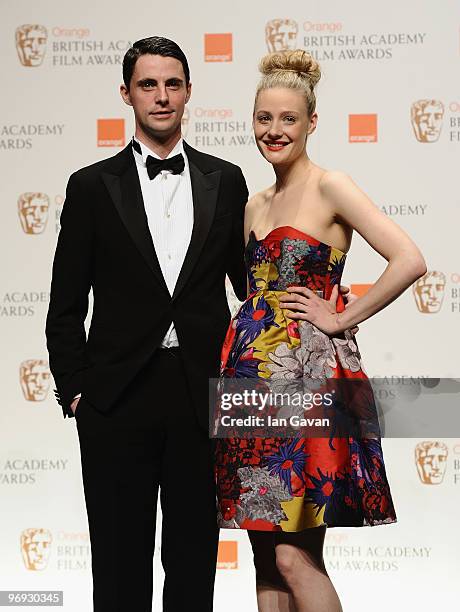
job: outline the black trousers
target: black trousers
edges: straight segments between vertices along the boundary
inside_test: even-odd
[[[212,470],[212,444],[206,431],[199,427],[188,393],[179,349],[158,349],[148,366],[141,372],[108,414],[100,413],[82,397],[75,412],[80,446],[83,481],[91,541],[94,612],[148,612],[152,611],[153,562],[157,500],[159,488],[163,521],[162,526],[161,559],[165,574],[162,609],[166,612],[182,612],[189,608],[191,597],[201,612],[211,611],[218,545],[214,480]]]

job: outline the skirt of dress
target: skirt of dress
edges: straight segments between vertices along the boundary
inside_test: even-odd
[[[229,437],[216,439],[215,462],[215,474],[217,489],[218,519],[220,527],[255,530],[296,532],[319,526],[372,526],[396,522],[396,515],[385,470],[380,437],[357,438],[352,436],[330,437],[293,437]],[[367,381],[355,338],[349,330],[340,338],[331,338],[309,323],[298,325],[287,324],[274,303],[272,309],[276,315],[260,337],[238,335],[235,323],[231,325],[224,345],[222,367],[222,377],[242,377],[260,376],[264,380],[275,378],[323,377]],[[269,304],[262,304],[248,299],[238,317],[251,315],[250,309],[267,312]],[[271,296],[265,295],[264,300],[269,302]]]

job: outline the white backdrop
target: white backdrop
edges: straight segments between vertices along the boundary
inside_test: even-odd
[[[457,355],[460,303],[460,268],[456,247],[459,226],[458,165],[460,146],[460,93],[458,80],[460,53],[460,9],[457,0],[373,3],[357,0],[301,3],[204,1],[189,4],[171,0],[162,6],[152,2],[115,4],[106,0],[1,2],[0,47],[4,77],[0,126],[0,152],[3,175],[0,274],[1,387],[3,400],[0,415],[0,589],[64,590],[65,612],[91,610],[90,554],[75,420],[64,420],[51,390],[44,334],[51,268],[64,192],[71,171],[118,152],[133,133],[133,116],[118,96],[122,57],[130,42],[155,34],[171,37],[183,47],[190,61],[193,91],[184,132],[191,145],[241,165],[252,193],[272,182],[271,170],[258,153],[251,136],[251,115],[258,61],[271,44],[298,46],[314,52],[324,71],[318,89],[319,126],[309,143],[310,157],[321,166],[347,171],[381,209],[409,232],[425,254],[430,275],[423,280],[421,302],[410,289],[382,313],[361,325],[358,339],[369,376],[442,377],[459,376]],[[327,534],[326,563],[346,610],[363,611],[454,609],[458,608],[460,439],[426,439],[427,443],[441,442],[442,466],[437,481],[421,481],[413,454],[421,439],[384,439],[384,452],[399,523],[372,529],[333,529]],[[256,609],[250,551],[245,532],[223,531],[216,588],[216,612]],[[370,285],[384,269],[385,262],[356,234],[342,280],[351,285]],[[185,573],[195,553],[187,545],[187,530],[195,528],[184,522],[184,551],[178,565]],[[161,568],[157,562],[156,602],[160,601]],[[269,29],[278,36],[266,41],[266,23],[279,19]],[[412,122],[410,110],[420,108]]]

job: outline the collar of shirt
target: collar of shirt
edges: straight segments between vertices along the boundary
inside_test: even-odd
[[[137,151],[133,147],[132,149],[136,162],[141,166],[145,168],[146,166],[146,160],[149,155],[158,159],[163,159],[160,156],[138,140],[133,137],[133,138],[139,145],[142,151],[142,155]],[[183,155],[185,166],[184,171],[188,171],[188,160],[184,150],[183,142],[183,138],[180,138],[171,152],[167,155],[165,159],[170,158],[180,153]],[[164,170],[161,172],[171,172],[168,170]]]

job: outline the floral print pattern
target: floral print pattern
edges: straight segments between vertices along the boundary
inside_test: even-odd
[[[241,508],[244,516],[253,521],[261,519],[270,522],[278,523],[278,522],[287,518],[280,504],[283,501],[287,501],[292,498],[292,495],[287,489],[284,483],[279,480],[279,478],[272,476],[267,468],[255,468],[251,466],[238,469],[238,474],[242,487],[247,490],[240,497]]]
[[[336,362],[334,348],[328,336],[308,322],[303,322],[300,326],[300,345],[292,349],[288,343],[282,343],[277,346],[274,352],[268,354],[271,363],[266,364],[272,374],[271,378],[300,378],[305,377],[322,379],[332,377],[336,366]]]
[[[335,526],[353,526],[376,525],[396,522],[396,516],[386,475],[378,430],[369,437],[352,436],[305,438],[299,436],[288,438],[225,438],[216,440],[215,464],[218,504],[218,519],[220,527],[274,531],[281,530],[293,532],[320,525]],[[349,329],[337,337],[330,337],[308,322],[299,323],[289,318],[279,306],[279,294],[291,286],[305,286],[325,299],[329,299],[333,286],[340,283],[346,257],[341,251],[289,226],[275,229],[261,241],[252,233],[245,253],[250,293],[230,324],[221,354],[221,377],[226,378],[258,378],[284,389],[299,383],[311,388],[333,379],[351,379],[365,383],[367,379],[355,337]],[[349,413],[359,412],[359,397],[365,397],[369,391],[366,385],[361,394],[350,395],[344,407]],[[340,293],[336,306],[339,312],[345,308]],[[371,400],[365,405],[374,406]]]

